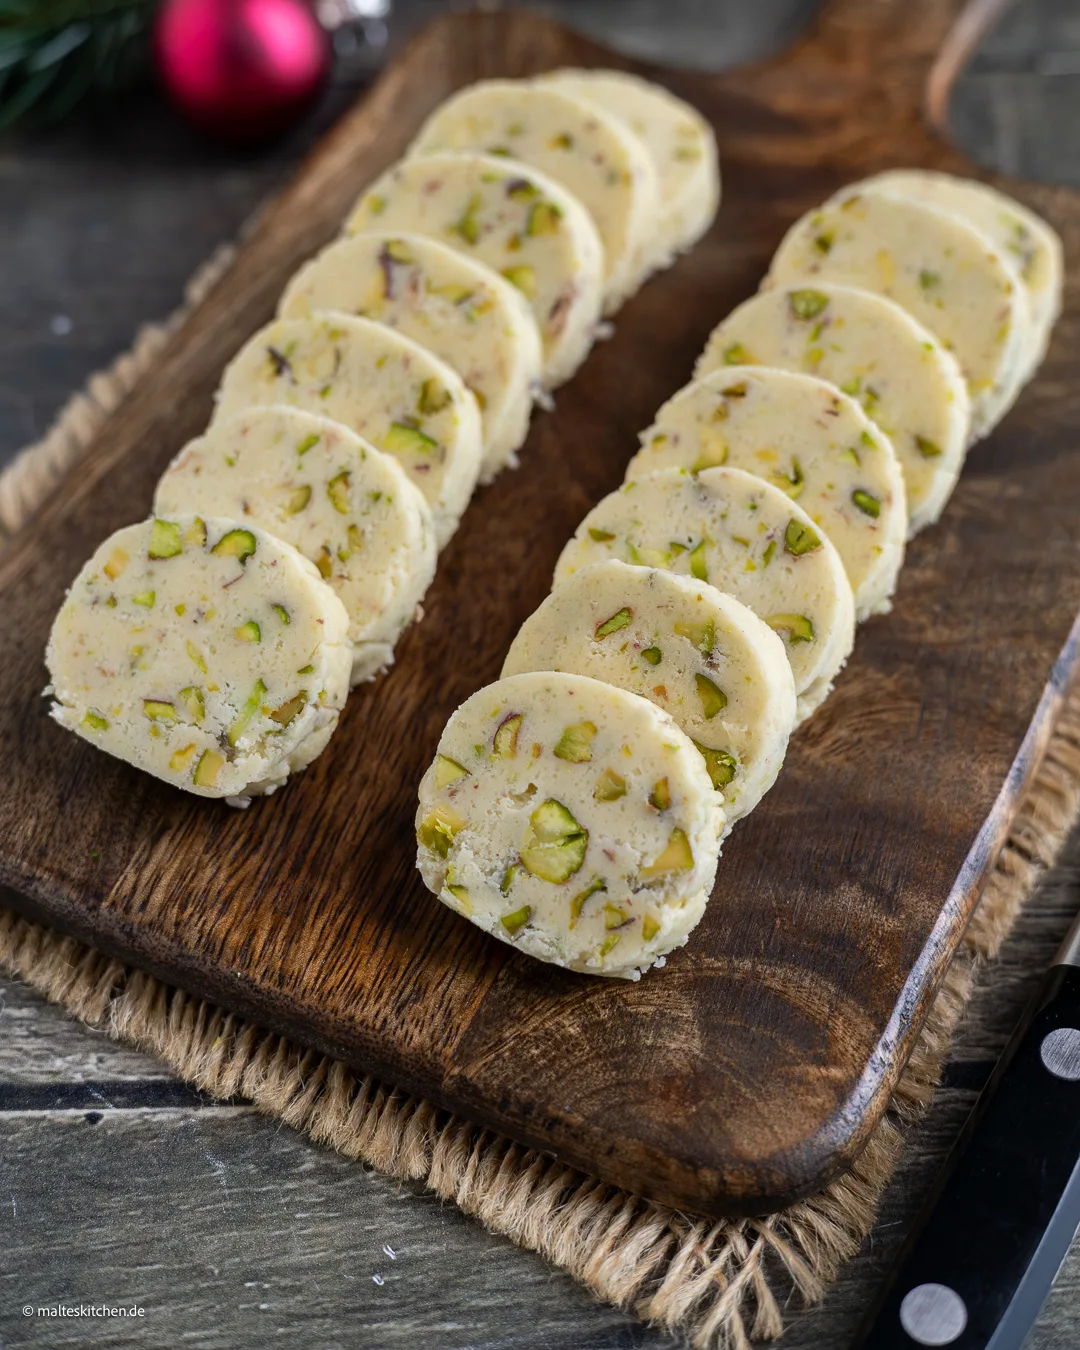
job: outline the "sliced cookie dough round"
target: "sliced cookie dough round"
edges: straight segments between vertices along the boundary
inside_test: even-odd
[[[596,226],[584,206],[552,178],[528,166],[496,157],[448,153],[405,160],[386,172],[358,201],[345,229],[349,235],[376,230],[399,231],[430,235],[501,274],[525,295],[539,328],[543,346],[543,384],[550,389],[570,378],[589,354],[601,315],[604,251]]]
[[[1032,326],[1032,337],[1024,376],[1029,379],[1043,359],[1053,327],[1061,310],[1063,279],[1063,246],[1058,233],[1041,217],[1011,197],[986,184],[943,173],[918,169],[896,169],[881,173],[852,186],[851,190],[881,192],[928,203],[959,215],[987,235],[1018,272],[1028,295]]]
[[[54,622],[46,654],[55,721],[105,751],[177,787],[206,797],[239,799],[280,788],[290,773],[308,766],[326,746],[348,694],[351,661],[347,615],[340,600],[296,549],[255,527],[220,517],[181,516],[151,519],[114,532],[81,570]]]
[[[644,143],[619,119],[573,93],[548,83],[508,80],[487,80],[471,85],[444,102],[432,113],[409,149],[410,157],[459,151],[511,158],[538,169],[571,193],[584,205],[597,226],[605,254],[604,312],[613,314],[643,281],[655,253],[654,236],[659,200],[656,170]]]
[[[373,448],[344,426],[296,409],[272,405],[246,410],[215,424],[206,434],[183,447],[156,488],[154,511],[159,516],[216,512],[259,527],[298,549],[336,592],[348,612],[353,655],[352,683],[372,678],[392,662],[395,642],[414,616],[435,572],[437,551],[430,507],[395,459]]]
[[[278,320],[256,333],[226,368],[219,390],[212,426],[246,409],[273,403],[298,408],[335,420],[397,459],[430,505],[439,547],[450,539],[478,481],[483,434],[477,402],[454,370],[417,343],[378,322],[324,311],[306,317]]]
[[[1028,297],[1011,266],[985,235],[955,215],[924,203],[872,193],[854,193],[835,199],[808,213],[789,230],[775,255],[763,288],[802,286],[809,296],[817,279],[862,287],[894,300],[934,333],[956,357],[970,389],[973,434],[985,435],[1009,409],[1021,386],[1032,335]]]
[[[455,369],[478,400],[483,424],[482,481],[489,481],[502,468],[517,461],[515,454],[525,439],[542,368],[542,349],[537,323],[522,292],[487,267],[426,236],[369,233],[334,242],[301,269],[291,281],[278,307],[282,318],[310,315],[323,309],[371,319],[399,330]]]
[[[825,698],[854,645],[854,597],[838,552],[801,507],[780,489],[740,469],[718,467],[703,470],[696,476],[677,468],[664,469],[628,483],[600,501],[585,518],[558,560],[553,585],[558,586],[585,567],[613,558],[636,565],[665,568],[712,585],[746,605],[783,638],[795,683],[798,720],[804,720]]]
[[[644,698],[586,676],[544,672],[503,678],[472,696],[452,715],[440,739],[437,756],[420,784],[417,817],[418,865],[426,885],[440,900],[490,934],[539,959],[581,972],[632,979],[684,942],[704,911],[715,877],[724,812],[700,754],[670,716]]]
[[[697,110],[659,85],[622,71],[564,68],[540,78],[596,104],[625,123],[646,145],[657,173],[660,205],[655,231],[653,262],[657,268],[669,264],[676,255],[690,248],[707,230],[717,214],[721,191],[720,169],[715,137],[711,127]]]
[[[892,444],[852,399],[821,379],[772,368],[735,367],[718,371],[682,389],[660,409],[652,426],[642,434],[642,449],[631,461],[625,477],[630,481],[662,468],[677,467],[693,472],[724,464],[749,472],[779,487],[821,527],[839,552],[854,592],[857,621],[888,611],[904,555],[907,515],[903,480]]]
[[[776,780],[797,715],[793,676],[781,639],[745,605],[708,584],[661,569],[633,566],[613,559],[581,570],[559,585],[521,627],[505,660],[502,677],[528,671],[551,670],[593,676],[650,700],[670,714],[701,752],[714,786],[723,793],[727,825],[749,813]]]
[[[956,360],[936,338],[897,304],[868,290],[815,282],[814,288],[780,288],[760,293],[739,306],[713,332],[694,372],[699,381],[717,370],[734,365],[768,366],[815,375],[852,397],[891,441],[905,481],[910,536],[938,519],[959,477],[970,434],[970,404],[966,385]]]

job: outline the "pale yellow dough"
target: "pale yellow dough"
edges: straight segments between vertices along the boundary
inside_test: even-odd
[[[595,223],[580,201],[549,176],[521,162],[475,154],[444,154],[407,159],[386,172],[359,198],[345,227],[348,234],[385,230],[429,235],[498,272],[523,292],[540,329],[544,356],[542,379],[550,389],[570,378],[588,355],[601,317],[604,251]]]
[[[619,119],[565,89],[548,83],[508,80],[489,80],[470,85],[441,104],[431,115],[408,150],[411,156],[465,151],[510,158],[533,166],[560,184],[583,204],[596,224],[604,249],[604,312],[612,314],[641,283],[655,255],[654,237],[659,201],[656,169],[642,141]]]
[[[504,661],[503,677],[531,670],[553,670],[589,675],[649,699],[674,717],[702,754],[715,787],[722,793],[728,826],[751,811],[776,780],[796,717],[796,695],[791,671],[782,640],[746,606],[708,584],[666,570],[634,566],[613,559],[581,570],[559,585],[523,624]]]
[[[379,451],[338,423],[292,408],[270,405],[235,414],[183,448],[160,480],[154,497],[157,515],[217,512],[262,528],[295,547],[314,564],[345,605],[353,651],[353,684],[371,678],[391,663],[396,639],[413,618],[434,575],[437,554],[432,516],[426,501],[394,458]]]
[[[858,191],[847,193],[808,213],[791,228],[778,249],[763,288],[800,287],[811,292],[817,280],[852,285],[880,293],[896,301],[936,335],[956,357],[967,382],[972,404],[972,432],[977,436],[987,434],[1011,406],[1023,382],[1026,356],[1033,341],[1028,297],[1012,267],[988,238],[959,217],[923,202]]]
[[[582,675],[527,673],[500,680],[475,694],[453,713],[440,738],[437,756],[420,784],[417,816],[418,864],[426,885],[440,900],[488,933],[541,960],[587,973],[633,979],[684,942],[702,915],[715,878],[724,814],[699,752],[669,716],[644,698]]]
[[[537,323],[522,292],[492,270],[437,241],[421,235],[372,233],[334,242],[303,267],[291,281],[278,307],[281,318],[309,315],[320,310],[333,310],[372,319],[397,329],[455,369],[480,404],[483,427],[482,481],[488,481],[503,467],[516,463],[516,454],[528,432],[530,415],[542,370],[542,348]]]
[[[781,287],[760,293],[739,306],[715,328],[694,372],[697,380],[731,365],[770,366],[815,375],[854,398],[891,441],[904,476],[911,535],[938,519],[959,477],[970,434],[970,400],[957,361],[924,326],[893,301],[866,290],[817,282],[807,296],[806,287]]]
[[[319,312],[308,317],[277,320],[254,335],[224,371],[212,426],[244,409],[277,403],[323,415],[348,427],[377,448],[395,456],[430,505],[440,548],[450,539],[478,481],[483,433],[477,403],[456,372],[414,341],[376,322],[342,314]]]
[[[587,515],[557,561],[555,587],[588,565],[613,558],[636,565],[666,568],[709,583],[745,604],[783,637],[797,692],[800,721],[825,700],[854,643],[854,599],[839,553],[800,507],[778,488],[737,468],[703,469],[698,475],[670,467],[629,483],[601,500]]]
[[[629,481],[661,468],[676,467],[693,471],[724,464],[752,473],[782,489],[804,509],[837,548],[854,591],[857,620],[888,611],[904,555],[907,515],[903,481],[892,445],[852,399],[821,379],[765,367],[728,367],[682,389],[660,409],[652,426],[641,435],[642,448],[629,464],[626,476]]]
[[[329,742],[348,692],[351,663],[347,613],[336,595],[297,550],[259,529],[225,518],[186,515],[168,519],[155,518],[121,529],[104,541],[76,578],[54,622],[46,654],[55,721],[101,749],[177,787],[205,797],[240,799],[279,788],[291,773],[309,765]]]

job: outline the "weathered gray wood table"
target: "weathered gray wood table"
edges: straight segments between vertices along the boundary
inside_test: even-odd
[[[171,1078],[163,1066],[76,1025],[16,983],[0,986],[0,1346],[125,1346],[239,1350],[265,1344],[370,1350],[601,1350],[672,1345],[670,1339],[598,1304],[568,1279],[431,1198],[318,1148],[243,1106],[216,1106]],[[0,459],[45,430],[66,395],[129,343],[138,323],[165,315],[178,301],[184,280],[219,240],[230,237],[352,92],[338,87],[306,126],[274,151],[246,158],[206,147],[150,100],[41,138],[0,147],[0,286],[5,322],[0,333]],[[975,1000],[932,1113],[913,1138],[873,1235],[820,1308],[799,1316],[783,1344],[803,1350],[842,1350],[914,1209],[1080,898],[1079,837],[1022,920],[990,982]],[[1080,14],[1073,0],[1026,0],[1006,19],[962,82],[952,112],[958,138],[976,157],[1014,172],[1080,185]],[[813,7],[811,0],[667,0],[569,0],[539,6],[636,51],[715,66],[748,58],[795,34]],[[1074,1350],[1080,1343],[1080,1247],[1062,1273],[1024,1350]],[[135,1325],[24,1320],[21,1307],[67,1300],[142,1304],[147,1315]],[[437,5],[433,0],[399,0],[390,43]]]

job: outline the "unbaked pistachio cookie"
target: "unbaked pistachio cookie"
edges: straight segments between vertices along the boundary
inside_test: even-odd
[[[652,426],[642,434],[642,448],[629,464],[626,479],[640,478],[660,468],[677,467],[693,471],[724,464],[747,471],[778,486],[823,529],[839,553],[854,591],[857,621],[888,610],[904,555],[907,515],[903,481],[891,443],[851,398],[817,378],[771,368],[734,367],[715,372],[681,390],[660,409]]]
[[[644,143],[619,119],[565,89],[547,83],[507,80],[487,80],[471,85],[445,101],[432,113],[409,149],[410,156],[466,151],[511,158],[535,167],[573,194],[586,208],[597,226],[605,253],[604,311],[611,315],[641,283],[655,253],[653,240],[659,203],[656,169]]]
[[[582,972],[633,979],[684,941],[703,913],[715,876],[724,814],[699,752],[665,712],[637,695],[582,675],[531,672],[500,680],[473,695],[452,715],[440,739],[437,756],[420,784],[417,816],[418,866],[429,889],[446,904],[490,934],[539,959]]]
[[[1021,386],[1032,339],[1029,303],[1013,269],[987,237],[956,215],[921,202],[875,193],[853,193],[833,200],[808,213],[789,230],[776,253],[763,288],[813,286],[816,279],[861,287],[892,298],[935,334],[957,358],[971,395],[973,433],[985,435],[1011,406]]]
[[[438,545],[443,546],[453,533],[476,485],[481,459],[482,433],[478,405],[456,372],[416,342],[376,322],[342,314],[322,313],[277,321],[257,332],[226,368],[219,390],[212,426],[247,408],[277,403],[319,414],[341,423],[398,460],[431,507]]]
[[[483,428],[482,481],[488,481],[502,468],[515,461],[515,453],[525,439],[542,365],[542,350],[537,323],[522,292],[487,267],[434,240],[420,235],[360,234],[330,245],[300,270],[288,286],[278,308],[282,318],[309,315],[322,309],[343,312],[389,325],[422,345],[457,371],[480,405]]]
[[[792,673],[781,639],[745,605],[705,583],[665,570],[633,566],[612,559],[581,570],[560,584],[522,625],[504,662],[502,677],[532,670],[554,670],[592,676],[649,699],[670,714],[701,752],[714,786],[723,793],[728,826],[752,810],[777,777],[796,717],[796,699]]]
[[[588,565],[613,558],[636,565],[666,568],[712,585],[740,600],[782,637],[792,669],[801,721],[826,698],[855,641],[853,592],[836,549],[800,506],[780,489],[740,469],[719,467],[702,470],[697,476],[676,468],[663,469],[631,482],[601,500],[584,519],[558,560],[553,583],[556,587]]]
[[[263,528],[307,556],[343,602],[349,617],[349,636],[353,646],[353,684],[372,677],[392,662],[394,645],[402,630],[411,622],[436,570],[436,544],[430,507],[395,459],[376,450],[342,425],[296,409],[271,405],[242,412],[220,422],[181,450],[157,485],[154,510],[159,516],[216,512]]]
[[[566,68],[541,78],[593,102],[622,121],[643,140],[653,160],[658,179],[660,209],[655,228],[654,264],[659,267],[671,262],[677,254],[690,248],[713,223],[720,200],[720,172],[714,131],[696,109],[661,86],[625,72]]]
[[[330,739],[347,696],[351,663],[346,612],[339,599],[298,551],[260,529],[225,518],[188,516],[151,519],[114,532],[81,570],[54,622],[46,654],[55,720],[101,749],[177,787],[206,797],[234,798],[272,791],[315,759]]]
[[[1029,379],[1042,360],[1061,307],[1063,276],[1063,243],[1054,229],[1042,218],[1011,197],[983,183],[938,172],[916,169],[889,170],[852,186],[851,190],[883,192],[926,202],[959,215],[988,236],[1019,273],[1030,300],[1032,336],[1026,375]]]
[[[345,229],[350,234],[380,230],[416,233],[432,236],[498,272],[525,294],[540,330],[544,356],[542,380],[550,389],[570,378],[588,354],[601,316],[604,257],[603,245],[591,216],[578,199],[545,174],[519,162],[484,155],[448,154],[409,158],[386,172],[359,200]]]
[[[716,370],[733,365],[771,366],[816,375],[855,399],[891,441],[905,480],[910,536],[937,520],[958,480],[970,434],[970,401],[957,361],[924,326],[893,301],[862,289],[815,282],[814,287],[781,287],[760,293],[741,305],[715,328],[694,372],[699,380]]]

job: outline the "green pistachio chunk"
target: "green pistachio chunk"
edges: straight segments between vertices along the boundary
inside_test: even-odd
[[[457,813],[445,806],[439,806],[427,815],[417,828],[417,842],[441,858],[446,858],[454,838],[466,823]]]
[[[695,746],[703,758],[712,783],[717,790],[721,790],[729,784],[734,778],[738,767],[736,759],[729,753],[711,748],[694,741]]]
[[[346,471],[342,471],[327,482],[327,494],[331,503],[336,511],[341,514],[347,514],[350,509],[350,474]]]
[[[89,709],[85,714],[82,720],[82,724],[92,730],[98,731],[108,729],[109,725],[109,721],[104,717]]]
[[[515,936],[521,928],[529,922],[533,908],[529,905],[523,905],[518,909],[506,915],[500,916],[500,923],[511,937]]]
[[[596,640],[600,640],[628,626],[632,620],[632,610],[624,607],[596,626],[595,631]]]
[[[654,667],[661,663],[662,657],[662,649],[658,646],[652,646],[642,650],[641,655],[644,660]]]
[[[202,690],[198,687],[192,685],[181,689],[178,697],[189,719],[199,725],[205,717],[205,702]]]
[[[739,365],[751,363],[748,351],[741,343],[735,343],[728,346],[722,354],[724,363],[730,365]]]
[[[810,527],[792,518],[785,529],[784,540],[785,551],[792,555],[797,557],[813,552],[822,547],[822,541],[819,535]]]
[[[174,703],[156,700],[143,699],[143,711],[145,716],[152,721],[171,724],[176,722],[176,712]]]
[[[611,903],[606,903],[603,908],[606,930],[613,930],[621,928],[627,923],[629,917],[626,910]]]
[[[860,511],[874,519],[880,518],[881,504],[879,499],[870,493],[857,488],[852,494],[852,500],[854,504]]]
[[[590,527],[588,533],[594,542],[609,542],[615,538],[615,534],[594,527]]]
[[[450,405],[453,399],[450,389],[441,384],[438,380],[431,378],[423,380],[418,400],[418,412],[423,416],[436,415]]]
[[[177,523],[155,518],[152,523],[148,552],[149,559],[162,560],[179,555],[182,551],[181,529]]]
[[[800,289],[789,292],[788,298],[790,310],[794,317],[805,321],[815,318],[823,312],[828,304],[828,298],[823,292],[810,289]]]
[[[208,749],[203,752],[198,761],[193,772],[193,782],[196,786],[209,787],[216,785],[217,778],[225,762],[224,756],[213,750]]]
[[[598,730],[594,723],[587,721],[570,725],[565,728],[553,751],[555,757],[574,763],[590,762],[592,758],[592,742]]]
[[[707,676],[697,672],[694,677],[697,693],[701,704],[703,716],[706,720],[710,720],[726,707],[728,701],[724,692]]]
[[[133,604],[147,608],[153,608],[156,598],[156,593],[152,590],[147,590],[132,596],[132,600]]]
[[[311,485],[302,485],[290,491],[286,506],[286,514],[296,514],[305,509],[309,503],[312,493]]]
[[[642,924],[642,937],[645,942],[651,941],[657,934],[660,930],[661,924],[651,915],[647,914],[643,917]]]
[[[674,871],[691,870],[694,865],[693,853],[687,836],[680,827],[672,830],[665,848],[652,864],[642,869],[642,875],[647,878],[655,878]]]
[[[650,804],[657,810],[667,810],[671,804],[671,795],[668,780],[666,776],[655,783],[648,799]]]
[[[231,725],[227,733],[227,739],[230,746],[235,748],[253,718],[259,710],[267,692],[267,688],[262,680],[258,679],[254,685],[251,693]]]
[[[269,713],[271,720],[283,728],[288,726],[300,713],[306,705],[308,700],[307,690],[301,690],[294,696]]]
[[[611,801],[616,800],[626,795],[627,789],[625,779],[611,768],[605,768],[600,776],[593,794],[595,800],[602,801]]]
[[[248,642],[257,643],[261,641],[261,629],[259,624],[254,620],[249,620],[235,629],[235,636],[240,640]]]
[[[288,626],[291,621],[288,610],[282,604],[275,603],[271,607],[283,625]]]
[[[530,300],[535,299],[537,292],[537,282],[535,270],[531,265],[523,264],[502,269],[502,276],[526,296]]]
[[[508,894],[520,869],[519,864],[510,864],[506,869],[500,882],[500,892],[504,895]]]
[[[797,499],[804,490],[805,482],[801,465],[797,459],[793,459],[791,475],[786,474],[781,471],[775,471],[770,474],[770,481],[787,493],[792,500]]]
[[[416,427],[404,422],[392,422],[390,427],[382,439],[382,448],[390,454],[416,453],[429,454],[438,448],[438,442]]]
[[[448,880],[444,886],[444,890],[456,901],[457,905],[466,916],[471,916],[475,911],[466,887],[457,883],[452,883]]]
[[[555,799],[548,798],[536,808],[530,818],[530,824],[520,851],[521,862],[530,873],[540,879],[556,884],[564,882],[581,868],[585,857],[589,836],[566,807]]]
[[[553,203],[545,201],[541,201],[533,204],[529,212],[526,225],[526,234],[532,236],[551,235],[558,231],[562,215],[561,209]]]
[[[478,193],[474,193],[470,198],[461,216],[450,228],[455,233],[470,245],[475,245],[479,239],[479,222],[478,217],[483,205],[482,196]]]
[[[678,635],[687,638],[697,650],[707,657],[712,655],[715,643],[715,622],[712,618],[702,621],[677,621],[674,625],[673,631]]]
[[[523,714],[510,714],[501,722],[494,735],[492,750],[492,758],[510,758],[516,755],[518,735],[523,719]]]
[[[435,766],[435,786],[441,788],[447,786],[451,783],[465,777],[470,776],[468,771],[461,764],[449,757],[440,754],[436,757]]]
[[[597,877],[583,890],[573,897],[570,903],[570,930],[574,929],[581,916],[585,904],[594,894],[606,892],[606,884],[601,878]]]
[[[916,433],[915,438],[916,447],[921,455],[925,458],[934,458],[939,457],[942,453],[941,447],[931,440]]]
[[[689,554],[690,574],[696,579],[704,582],[708,582],[708,574],[705,550],[706,545],[703,539]]]
[[[766,617],[765,622],[776,632],[792,644],[805,641],[813,641],[815,636],[812,622],[807,616],[791,614],[776,614]]]
[[[234,556],[242,563],[256,551],[256,542],[254,534],[249,530],[241,528],[237,528],[226,533],[211,549],[212,554],[222,556]]]

